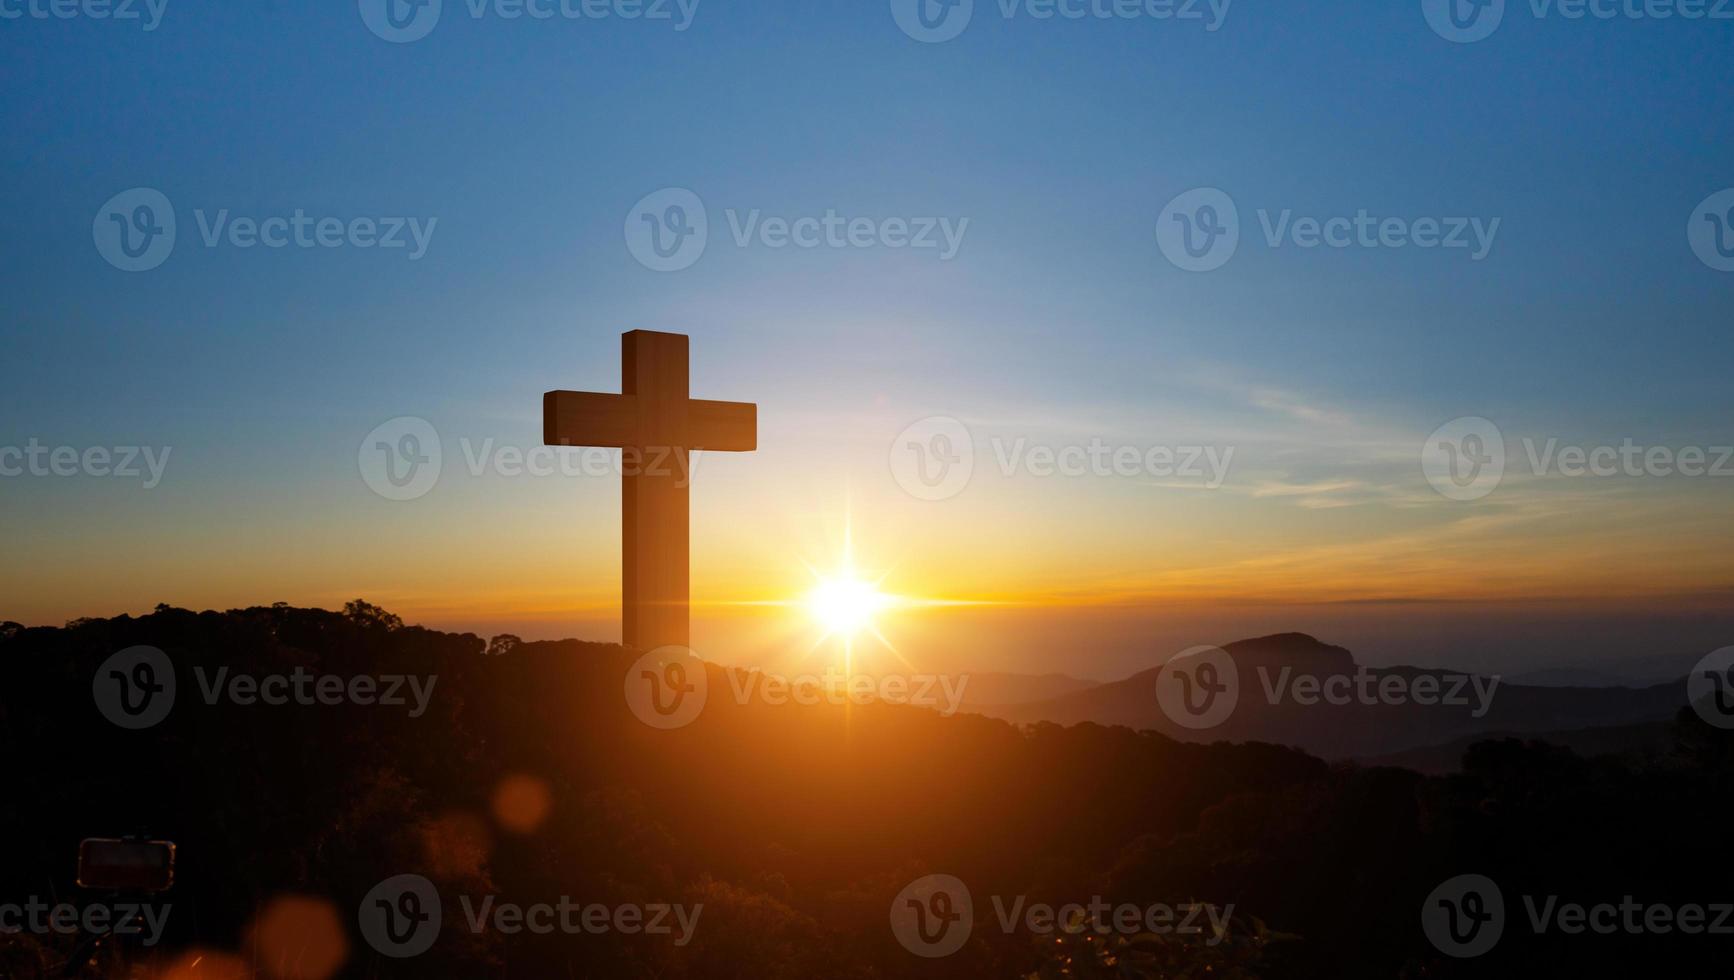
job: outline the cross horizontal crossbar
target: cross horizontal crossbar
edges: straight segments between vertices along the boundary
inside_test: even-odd
[[[552,390],[544,395],[544,440],[548,445],[657,448],[742,452],[757,450],[756,404],[693,399],[686,402],[685,420],[665,418],[653,424],[644,423],[637,395]]]

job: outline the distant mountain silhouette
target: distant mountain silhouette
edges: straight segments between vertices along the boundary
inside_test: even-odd
[[[1238,671],[1238,705],[1226,722],[1197,731],[1177,724],[1162,711],[1155,689],[1164,664],[1118,681],[1043,701],[1001,707],[975,706],[972,710],[1014,722],[1093,723],[1154,731],[1185,741],[1262,741],[1293,746],[1332,759],[1381,757],[1462,739],[1501,733],[1534,734],[1665,721],[1685,705],[1683,685],[1675,683],[1642,688],[1556,688],[1518,685],[1452,671],[1410,667],[1364,668],[1375,695],[1368,704],[1357,696],[1351,704],[1300,703],[1291,686],[1297,677],[1355,676],[1360,669],[1349,651],[1301,633],[1285,633],[1226,644]],[[1455,689],[1463,704],[1388,703],[1376,697],[1377,684],[1387,677],[1407,689],[1423,676],[1442,693]],[[1481,715],[1481,691],[1491,694]]]

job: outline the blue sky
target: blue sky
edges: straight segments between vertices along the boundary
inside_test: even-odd
[[[957,40],[923,45],[902,33],[885,2],[700,3],[687,31],[663,22],[475,19],[455,0],[425,40],[390,45],[366,29],[355,5],[170,3],[158,29],[85,18],[0,20],[7,180],[0,182],[0,288],[10,379],[0,392],[0,440],[176,446],[178,487],[150,499],[39,482],[0,486],[46,556],[50,539],[93,528],[124,536],[141,577],[203,527],[237,548],[260,526],[291,542],[298,526],[374,506],[353,474],[360,436],[393,415],[423,415],[445,432],[536,442],[542,389],[617,390],[619,331],[644,326],[694,335],[694,395],[760,401],[766,430],[825,455],[827,419],[861,413],[1114,419],[1104,427],[1184,418],[1194,436],[1236,427],[1263,390],[1307,411],[1354,414],[1425,432],[1453,416],[1486,415],[1513,429],[1584,440],[1728,441],[1733,277],[1696,261],[1683,233],[1694,206],[1734,181],[1734,21],[1570,21],[1514,2],[1492,38],[1453,45],[1430,31],[1417,2],[1306,7],[1239,0],[1216,31],[1178,21],[1006,19],[986,0]],[[729,208],[775,215],[959,216],[971,222],[956,259],[895,250],[735,248],[724,215]],[[1498,217],[1498,238],[1484,262],[1457,251],[1269,248],[1259,239],[1257,209],[1315,215]],[[428,253],[202,247],[193,213],[437,217]],[[1207,275],[1175,269],[1156,247],[1155,222],[1166,201],[1196,186],[1223,188],[1241,209],[1242,241],[1232,263]],[[621,227],[635,201],[663,187],[690,187],[708,207],[712,238],[701,261],[680,273],[652,273],[628,254]],[[111,195],[140,185],[163,191],[178,213],[178,246],[161,268],[131,275],[109,266],[92,244],[92,218]],[[884,468],[867,453],[838,464],[856,494]],[[44,586],[24,604],[46,616],[78,603]],[[257,599],[306,598],[305,585],[264,578]],[[536,499],[553,519],[558,491],[541,487]],[[138,528],[159,523],[185,533],[156,539]]]

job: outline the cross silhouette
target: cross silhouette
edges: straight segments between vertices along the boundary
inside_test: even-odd
[[[678,334],[639,330],[622,334],[622,394],[552,391],[544,395],[544,442],[553,446],[587,445],[622,448],[623,568],[624,644],[646,651],[668,645],[689,646],[690,636],[690,452],[694,450],[755,451],[757,408],[756,404],[689,399],[689,337]]]

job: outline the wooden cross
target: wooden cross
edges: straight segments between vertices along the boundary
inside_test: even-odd
[[[689,483],[691,450],[750,451],[756,450],[756,404],[689,399],[689,352],[687,335],[638,330],[622,334],[622,395],[552,390],[544,395],[544,439],[548,445],[622,448],[624,640],[625,646],[648,651],[666,645],[690,646]]]

